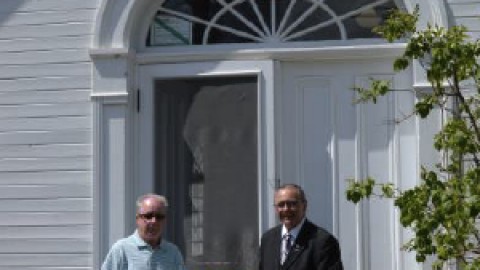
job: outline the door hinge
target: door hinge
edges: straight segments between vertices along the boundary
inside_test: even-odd
[[[137,89],[136,98],[137,103],[136,101],[137,112],[140,112],[140,106],[141,102],[140,104],[141,100],[140,102],[141,97],[140,93],[140,89]]]
[[[281,183],[280,179],[277,177],[275,180],[275,189],[279,188]]]

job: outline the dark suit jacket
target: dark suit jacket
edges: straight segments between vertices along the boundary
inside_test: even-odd
[[[259,270],[343,270],[339,245],[337,239],[325,230],[306,220],[301,228],[293,246],[289,253],[284,265],[280,265],[281,230],[282,225],[277,226],[264,233],[261,240],[259,264]]]

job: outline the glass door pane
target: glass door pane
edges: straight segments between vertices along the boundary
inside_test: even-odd
[[[163,79],[155,81],[154,101],[155,107],[154,117],[155,149],[154,161],[155,165],[155,188],[158,193],[167,195],[170,201],[170,210],[167,228],[167,238],[179,246],[183,252],[188,270],[205,269],[218,270],[255,269],[259,235],[258,172],[258,88],[256,75],[244,77],[218,77],[183,79]]]

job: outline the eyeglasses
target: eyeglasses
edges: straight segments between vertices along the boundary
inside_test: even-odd
[[[166,215],[162,213],[158,213],[150,212],[151,213],[138,214],[138,216],[145,220],[152,220],[155,216],[155,219],[160,221],[161,220],[165,219]]]
[[[274,205],[275,207],[279,208],[283,208],[285,207],[290,208],[294,208],[298,206],[300,202],[301,201],[295,200],[289,200],[287,201],[281,201]]]

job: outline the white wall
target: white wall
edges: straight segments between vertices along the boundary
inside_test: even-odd
[[[92,261],[92,108],[90,99],[91,87],[91,64],[88,52],[91,42],[98,0],[1,0],[0,9],[0,242],[0,270],[31,269],[72,269],[91,269]]]
[[[448,0],[448,6],[450,14],[453,18],[451,25],[463,25],[467,27],[471,36],[476,39],[480,38],[480,22],[479,18],[480,12],[480,0]]]
[[[92,269],[92,219],[92,104],[90,100],[91,86],[91,61],[87,50],[91,47],[96,12],[101,0],[0,0],[0,216],[0,270],[32,269]],[[467,25],[474,37],[480,36],[480,0],[447,0],[449,12],[454,16],[454,23]]]

